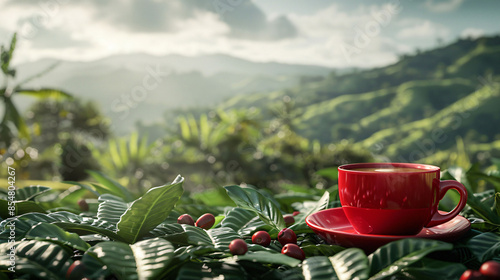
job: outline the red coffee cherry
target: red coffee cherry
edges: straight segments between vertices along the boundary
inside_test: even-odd
[[[278,240],[283,246],[290,243],[295,244],[297,243],[297,239],[296,235],[293,230],[292,230],[288,228],[285,228],[279,232],[278,236]]]
[[[295,216],[296,216],[301,213],[298,211],[294,211],[292,215]]]
[[[89,210],[89,206],[85,199],[80,199],[80,201],[79,199],[77,203],[79,206],[80,210],[85,212]]]
[[[289,243],[290,244],[286,244],[282,249],[281,253],[294,258],[301,260],[301,261],[305,259],[305,254],[301,248],[298,245]]]
[[[198,218],[198,219],[196,222],[196,226],[207,230],[211,228],[214,224],[215,222],[215,218],[213,214],[207,213]]]
[[[248,251],[248,247],[246,242],[244,240],[240,239],[233,239],[229,245],[229,248],[230,252],[234,255],[243,255]]]
[[[286,227],[288,227],[294,224],[295,223],[295,219],[294,219],[293,215],[285,215],[283,216],[285,223]]]
[[[495,261],[488,261],[484,263],[483,263],[479,270],[480,273],[487,279],[500,279],[500,263],[499,263]]]
[[[66,273],[66,279],[69,280],[81,280],[84,276],[84,274],[85,268],[82,262],[78,260],[76,261],[73,262],[73,263],[68,269]]]
[[[177,222],[179,224],[186,224],[194,226],[195,224],[193,218],[188,214],[184,214],[180,216],[179,215]]]
[[[484,279],[482,274],[478,271],[469,269],[470,270],[466,270],[461,276],[459,280],[479,280]]]
[[[269,246],[271,242],[271,238],[268,232],[264,231],[257,231],[259,232],[255,232],[252,237],[252,243],[261,245],[265,247]]]

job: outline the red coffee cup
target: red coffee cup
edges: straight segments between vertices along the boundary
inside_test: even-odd
[[[339,174],[338,180],[340,201],[345,214],[356,231],[363,234],[396,235],[413,235],[421,231],[423,227],[432,227],[449,221],[459,214],[466,204],[467,198],[466,188],[459,182],[450,180],[440,181],[440,168],[432,165],[405,163],[361,163],[343,165],[338,168]],[[460,195],[460,200],[457,206],[450,212],[443,215],[438,212],[438,203],[449,189],[455,189]]]

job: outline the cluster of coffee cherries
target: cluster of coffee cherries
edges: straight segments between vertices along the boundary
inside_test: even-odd
[[[177,223],[180,224],[187,224],[193,226],[199,227],[206,230],[210,229],[215,223],[215,219],[214,215],[210,213],[206,213],[198,218],[196,222],[194,220],[189,214],[184,214],[178,217]]]
[[[486,262],[482,264],[479,270],[472,270],[470,269],[465,271],[460,278],[460,280],[499,280],[500,278],[500,263],[499,263],[495,261],[486,261]]]
[[[284,215],[285,224],[287,227],[280,231],[277,238],[279,243],[283,246],[281,252],[283,254],[301,260],[305,260],[305,254],[301,248],[297,244],[297,237],[294,231],[288,227],[294,224],[295,222],[294,216],[300,213],[296,211],[291,215]],[[199,227],[205,229],[209,229],[215,224],[215,219],[213,215],[208,213],[201,216],[195,223],[192,217],[188,214],[181,215],[178,219],[178,224],[187,224]],[[228,248],[233,255],[244,255],[248,250],[248,244],[242,239],[237,238],[231,241]],[[271,237],[267,231],[257,231],[252,236],[252,243],[267,247],[271,244]]]

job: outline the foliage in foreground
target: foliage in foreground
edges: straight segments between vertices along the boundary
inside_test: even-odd
[[[83,265],[82,273],[89,279],[458,279],[466,269],[476,269],[487,260],[500,260],[500,192],[500,174],[496,171],[485,173],[474,166],[467,171],[456,168],[443,173],[444,178],[455,178],[463,182],[471,194],[467,208],[461,213],[472,222],[472,230],[461,239],[453,243],[423,239],[402,239],[378,248],[375,252],[365,252],[359,248],[348,248],[326,244],[307,227],[304,220],[306,216],[319,210],[339,206],[335,187],[323,192],[290,185],[288,192],[276,195],[248,186],[228,186],[223,189],[191,195],[183,194],[183,178],[178,176],[172,183],[150,189],[138,199],[120,184],[99,173],[92,174],[100,182],[90,185],[78,183],[61,193],[42,186],[30,186],[16,190],[16,208],[9,213],[8,192],[4,191],[0,203],[1,227],[0,240],[0,279],[65,279],[69,268],[78,261]],[[298,245],[305,251],[306,259],[302,261],[281,254],[281,244],[275,240],[278,232],[285,227],[283,214],[300,211],[291,227],[298,234]],[[196,218],[207,212],[216,215],[214,227],[207,230],[189,225],[177,223],[177,217],[186,212]],[[229,242],[242,237],[248,244],[248,251],[245,255],[233,256],[228,249]],[[268,231],[273,239],[269,248],[250,243],[252,234],[261,230]],[[79,210],[77,200],[95,195],[98,199],[87,198],[88,209]],[[12,271],[9,254],[13,246],[16,251],[15,272]]]

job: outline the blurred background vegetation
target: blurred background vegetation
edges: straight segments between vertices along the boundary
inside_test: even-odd
[[[438,165],[444,168],[459,166],[466,168],[477,162],[484,168],[491,166],[493,158],[500,156],[500,36],[475,38],[460,39],[446,46],[401,56],[397,63],[384,67],[301,77],[298,83],[287,84],[281,89],[259,89],[254,93],[236,95],[212,106],[166,110],[162,120],[146,124],[139,121],[125,133],[113,134],[111,127],[120,123],[105,116],[96,100],[75,97],[60,89],[23,87],[34,79],[41,79],[58,65],[52,65],[17,84],[13,84],[17,73],[10,63],[15,50],[15,36],[10,44],[1,49],[3,85],[0,89],[3,112],[0,147],[2,163],[0,177],[6,177],[7,164],[16,167],[18,180],[80,181],[89,179],[86,170],[96,170],[120,182],[134,192],[141,193],[151,187],[168,182],[179,173],[187,179],[184,187],[196,191],[236,183],[245,183],[278,191],[280,187],[291,188],[292,183],[320,189],[329,187],[335,179],[336,167],[344,163],[377,161],[416,162]],[[15,97],[19,95],[39,97],[26,111],[17,110]]]

